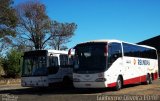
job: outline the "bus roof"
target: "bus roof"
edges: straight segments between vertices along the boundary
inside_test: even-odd
[[[112,39],[107,40],[109,39],[101,39],[99,40],[93,40],[85,42],[79,43],[79,44],[92,43],[100,43],[98,42],[103,43],[101,42],[108,43],[113,42],[122,43],[122,42],[134,45],[148,48],[155,49],[156,51],[156,48],[150,46],[144,45],[140,45],[133,43],[131,43],[123,41]]]
[[[79,43],[80,44],[90,43],[94,43],[105,42],[103,43],[110,42],[120,42],[122,41],[111,39],[113,40],[101,39],[99,40],[93,40],[85,42]]]
[[[150,46],[144,45],[137,45],[140,46],[148,48],[155,49],[156,51],[156,48]]]
[[[113,39],[111,40],[107,40],[101,39],[103,40],[93,40],[89,42],[119,42],[120,44],[121,41]]]
[[[54,53],[59,54],[68,54],[68,51],[60,50],[46,50],[50,53]]]
[[[50,49],[48,50],[36,50],[26,51],[25,53],[40,52],[46,52],[59,54],[68,54],[68,51],[60,50],[56,50]]]

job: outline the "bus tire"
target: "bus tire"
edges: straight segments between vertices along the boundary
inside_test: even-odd
[[[63,80],[63,87],[72,87],[73,85],[72,80],[68,77],[64,77]]]
[[[147,73],[146,81],[146,85],[151,84],[152,84],[152,76],[148,74]]]
[[[153,80],[153,78],[151,74],[150,76],[150,84],[152,84]]]
[[[117,80],[115,90],[117,91],[121,89],[122,89],[123,83],[122,78],[119,76]]]

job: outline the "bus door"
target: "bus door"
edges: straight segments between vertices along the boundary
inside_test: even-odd
[[[117,80],[119,74],[121,74],[123,69],[121,68],[123,67],[122,64],[123,66],[122,51],[121,44],[119,43],[111,43],[109,44],[108,57],[108,66],[110,70],[112,70],[111,73],[111,75],[115,77],[115,80]],[[110,69],[111,67],[112,69]]]
[[[70,65],[69,64],[68,58],[68,54],[60,54],[59,57],[60,61],[61,73],[62,78],[65,76],[72,77],[72,69]]]
[[[60,82],[61,80],[60,79],[62,78],[61,74],[63,73],[60,73],[61,71],[59,59],[59,54],[50,53],[49,57],[49,61],[48,72],[50,82],[53,82],[51,83],[56,82]]]

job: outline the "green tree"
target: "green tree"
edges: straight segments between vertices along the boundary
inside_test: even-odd
[[[52,36],[50,42],[49,40],[49,44],[52,48],[60,50],[64,50],[67,49],[66,43],[70,42],[70,38],[74,35],[75,29],[76,31],[77,25],[74,23],[62,23],[55,21],[53,21],[51,25],[51,32]]]
[[[11,77],[16,78],[14,77],[19,77],[20,75],[21,68],[20,67],[19,60],[21,59],[22,53],[17,51],[18,50],[14,49],[12,50],[8,53],[6,57],[3,61],[3,65],[5,73],[7,77]]]
[[[0,56],[0,78],[3,74],[4,76],[4,70],[2,66],[2,63],[3,57]]]
[[[24,3],[20,4],[16,7],[16,11],[19,22],[17,29],[17,30],[19,34],[19,38],[23,39],[23,41],[30,41],[31,43],[32,44],[28,43],[31,45],[36,49],[44,49],[45,47],[46,42],[50,39],[51,35],[49,32],[50,32],[50,20],[46,13],[46,9],[45,5],[37,1],[35,1],[31,0],[33,1],[28,1]]]
[[[5,43],[9,43],[9,44],[11,43],[10,36],[15,36],[16,34],[15,27],[16,29],[17,21],[18,21],[17,18],[15,11],[16,10],[12,7],[13,1],[11,0],[0,0],[0,53],[2,50],[6,45]]]

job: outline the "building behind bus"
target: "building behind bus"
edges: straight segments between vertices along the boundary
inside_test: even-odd
[[[142,45],[146,45],[154,47],[157,49],[158,57],[158,61],[159,75],[160,78],[160,35],[153,37],[149,39],[147,39],[143,41],[136,43]]]

